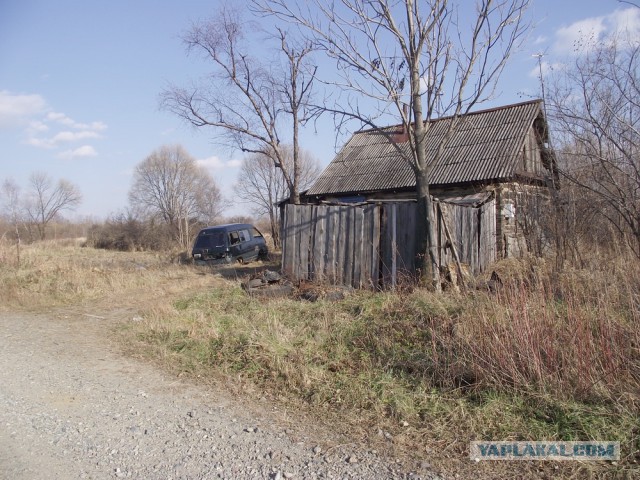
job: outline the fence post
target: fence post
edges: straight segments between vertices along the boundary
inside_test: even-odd
[[[396,287],[397,265],[397,232],[396,228],[397,208],[397,204],[392,202],[391,209],[392,245],[391,244],[392,250],[392,288],[394,291]]]

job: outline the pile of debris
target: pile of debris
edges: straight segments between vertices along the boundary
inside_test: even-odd
[[[271,297],[282,297],[291,295],[294,290],[294,286],[277,272],[269,270],[266,270],[258,274],[253,275],[241,283],[241,287],[251,296]]]
[[[323,299],[334,301],[344,299],[349,293],[353,291],[352,287],[318,284],[307,282],[300,282],[296,285],[293,284],[279,273],[271,270],[265,270],[263,272],[253,275],[241,283],[241,287],[251,296],[276,298],[281,297],[288,297],[313,302]]]

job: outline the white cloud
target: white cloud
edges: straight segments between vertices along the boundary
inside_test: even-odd
[[[67,150],[59,153],[56,157],[63,159],[70,159],[86,157],[93,157],[97,156],[97,151],[91,145],[85,145],[72,150]]]
[[[202,167],[212,170],[219,170],[227,168],[236,168],[242,164],[242,160],[234,159],[226,161],[221,160],[218,156],[212,156],[207,158],[197,160],[197,164]]]
[[[50,149],[56,148],[60,145],[91,139],[103,138],[100,133],[108,128],[104,122],[96,121],[89,123],[83,123],[77,122],[65,114],[58,112],[49,112],[40,120],[32,121],[26,130],[27,138],[26,143],[37,148]],[[61,155],[65,158],[71,158],[82,155],[74,154],[75,150],[62,152]],[[53,130],[50,136],[46,137],[40,135]],[[61,130],[61,126],[67,128]]]
[[[105,123],[98,121],[87,124],[77,124],[77,128],[83,129],[87,129],[95,131],[103,131],[107,129],[107,125]]]
[[[202,167],[210,169],[217,169],[224,168],[224,162],[220,158],[216,156],[212,156],[204,159],[197,160],[197,164]]]
[[[542,69],[542,75],[545,79],[551,72],[562,70],[566,68],[566,64],[559,62],[549,63],[551,62],[542,61],[540,65],[536,65],[529,73],[530,77],[539,79],[540,75],[540,69]]]
[[[46,119],[50,121],[55,122],[75,129],[82,130],[104,131],[107,127],[103,122],[97,121],[93,122],[89,124],[84,123],[80,123],[75,121],[63,113],[55,112],[51,112],[47,114]]]
[[[63,143],[70,143],[83,140],[101,138],[100,134],[94,131],[86,130],[77,132],[69,131],[61,131],[48,138],[39,138],[34,134],[29,137],[27,141],[28,144],[39,148],[52,149]],[[47,130],[39,130],[43,132]]]
[[[637,37],[640,32],[640,8],[633,7],[623,10],[617,10],[610,15],[609,18],[617,33],[627,33],[631,36]]]
[[[605,43],[615,37],[628,35],[632,38],[637,38],[640,34],[640,9],[631,6],[631,8],[615,10],[611,14],[583,19],[561,28],[556,33],[556,39],[553,50],[560,54],[579,54],[590,50],[601,43]]]
[[[31,133],[31,134],[35,134],[39,132],[45,132],[49,130],[49,127],[44,123],[41,121],[37,120],[30,122],[30,123],[27,129],[27,131]]]
[[[559,29],[556,33],[556,39],[555,50],[564,53],[569,53],[579,51],[585,48],[589,49],[597,44],[600,38],[606,31],[604,23],[604,17],[595,17],[581,20],[570,25]]]
[[[539,35],[533,42],[534,46],[535,45],[545,44],[548,40],[548,38],[547,37],[543,35]]]
[[[47,120],[56,122],[65,125],[69,126],[74,124],[74,121],[65,115],[65,114],[57,112],[49,112],[46,117]]]
[[[78,132],[65,131],[57,133],[51,140],[52,143],[55,144],[67,142],[72,142],[84,139],[91,138],[100,138],[100,136],[97,132],[86,130]]]
[[[35,94],[14,94],[8,91],[4,90],[0,92],[0,128],[7,128],[21,125],[43,112],[46,107],[46,102],[42,96]]]
[[[26,137],[25,143],[38,148],[49,149],[55,149],[62,145],[94,139],[102,138],[101,132],[106,130],[107,126],[104,122],[98,121],[87,123],[78,122],[63,113],[51,111],[43,97],[37,94],[17,94],[4,90],[0,90],[0,129],[4,128],[21,127]],[[91,145],[85,145],[74,149],[64,151],[57,155],[61,158],[70,158],[92,156],[98,155],[96,151]]]
[[[44,139],[38,138],[34,136],[30,136],[27,140],[26,143],[34,147],[46,149],[50,149],[54,148],[54,145],[48,139]]]

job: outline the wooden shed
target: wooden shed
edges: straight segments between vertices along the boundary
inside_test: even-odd
[[[555,159],[548,145],[548,131],[542,101],[536,100],[472,113],[466,116],[444,147],[443,153],[436,161],[435,152],[451,118],[434,119],[428,129],[427,155],[434,158],[430,188],[433,197],[441,266],[450,262],[453,248],[474,273],[484,271],[494,260],[536,250],[545,243],[538,225],[539,215],[557,181]],[[384,281],[387,262],[401,261],[404,269],[412,271],[415,217],[415,174],[397,149],[409,148],[408,142],[391,144],[388,133],[372,129],[357,132],[353,135],[306,193],[305,198],[309,205],[359,208],[368,205],[377,205],[378,220],[365,223],[379,229],[377,240],[368,236],[360,240],[376,250],[374,258],[367,254],[364,261],[380,263],[376,266],[333,265],[331,271],[352,269],[349,278],[332,278],[332,282],[359,285]],[[312,210],[306,214],[292,209],[286,212],[283,224],[283,269],[297,278],[322,278],[327,275],[316,265],[320,254],[322,267],[350,259],[358,264],[357,254],[330,258],[331,250],[318,247],[319,238],[307,234],[309,245],[302,244],[294,232],[302,232],[301,218],[305,218],[309,228],[318,229]],[[349,245],[344,226],[330,234],[339,236],[331,241],[336,245]],[[370,279],[353,281],[355,268],[358,272],[373,271]],[[316,209],[315,218],[331,217],[329,211],[319,214]],[[302,258],[292,255],[293,250],[304,251]],[[346,222],[343,209],[338,226]],[[328,239],[327,227],[322,227],[323,238]],[[397,131],[399,127],[391,126],[389,131]]]

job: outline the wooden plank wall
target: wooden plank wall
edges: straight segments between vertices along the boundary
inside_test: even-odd
[[[285,210],[283,232],[283,273],[293,280],[308,280],[332,284],[348,285],[358,288],[374,288],[395,286],[398,281],[412,276],[415,271],[414,251],[415,239],[416,204],[412,202],[400,202],[360,206],[286,205]],[[434,201],[434,216],[437,220],[436,231],[439,253],[439,261],[442,267],[454,261],[442,222],[446,221],[461,262],[468,265],[474,274],[483,271],[497,258],[496,245],[496,203],[493,199],[478,207],[466,206],[441,202],[439,210]]]
[[[381,250],[382,281],[385,286],[394,285],[393,277],[402,279],[413,275],[415,271],[415,259],[414,255],[415,241],[416,204],[412,202],[404,202],[400,203],[386,203],[382,205]],[[393,238],[395,224],[395,244]]]
[[[366,288],[377,287],[379,273],[380,209],[377,205],[357,206],[286,205],[285,209],[283,245],[283,274],[294,280],[309,280],[333,284],[350,285],[356,288]]]
[[[478,263],[478,231],[479,221],[477,208],[452,204],[441,203],[442,213],[448,223],[455,247],[459,256],[460,262],[471,266],[473,271]],[[447,259],[450,263],[453,259],[448,255]]]
[[[479,239],[479,263],[476,271],[483,272],[488,268],[490,264],[496,261],[498,256],[497,248],[496,211],[496,199],[494,197],[479,207],[480,226]]]

